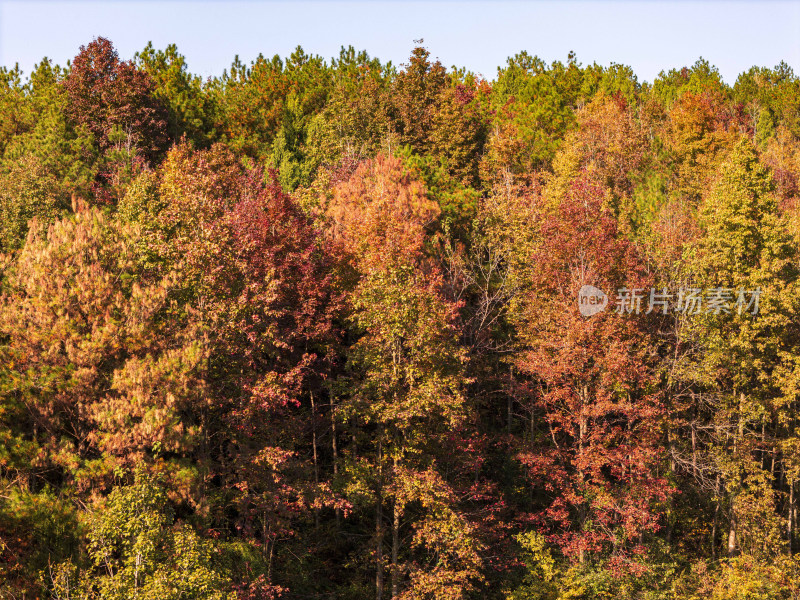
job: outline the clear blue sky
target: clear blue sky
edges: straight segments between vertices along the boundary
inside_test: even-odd
[[[717,66],[726,81],[732,84],[739,73],[753,65],[773,66],[783,59],[800,74],[800,2],[729,2],[718,0],[697,3],[641,1],[501,2],[369,2],[365,1],[263,2],[114,1],[60,2],[0,0],[0,64],[11,66],[17,61],[26,72],[45,55],[62,65],[96,35],[111,38],[123,58],[129,58],[151,40],[158,48],[176,42],[193,72],[206,76],[220,74],[237,54],[247,63],[259,54],[287,56],[299,43],[308,52],[328,58],[337,55],[341,44],[367,50],[371,55],[400,64],[407,58],[415,39],[424,38],[427,48],[446,65],[464,66],[491,79],[509,56],[523,49],[548,61],[565,58],[572,49],[581,63],[622,63],[632,66],[641,81],[651,81],[661,70],[690,65],[701,55]]]

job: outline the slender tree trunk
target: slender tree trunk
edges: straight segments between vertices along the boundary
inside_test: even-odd
[[[795,539],[797,535],[798,517],[798,495],[795,489],[797,482],[793,474],[786,477],[788,481],[790,490],[789,498],[788,531],[789,552],[793,556],[796,551]],[[795,431],[795,405],[791,404],[792,415],[789,421],[790,426],[789,431]],[[785,470],[785,462],[784,464],[784,472]]]
[[[736,513],[733,505],[734,501],[734,497],[732,495],[731,499],[730,520],[730,524],[728,536],[727,551],[728,557],[733,557],[736,552]]]
[[[338,479],[339,467],[337,440],[337,436],[336,419],[333,400],[331,400],[330,414],[331,424],[331,440],[333,463],[333,471],[334,479]],[[340,528],[341,522],[341,511],[337,506],[335,509],[335,515],[337,530]]]
[[[581,390],[581,408],[579,417],[578,432],[578,458],[581,463],[583,458],[585,441],[587,430],[586,407],[588,403],[588,390],[585,385]],[[580,527],[582,532],[587,518],[586,511],[585,502],[581,504],[579,511]],[[582,540],[579,552],[579,560],[580,564],[584,564],[586,559]],[[584,473],[582,469],[578,469],[578,474],[579,484],[582,490],[585,477]]]
[[[316,411],[313,391],[310,395],[311,409],[312,441],[313,456],[314,476],[315,486],[319,487],[319,470],[317,445],[316,422]],[[315,529],[319,531],[320,521],[319,509],[315,507],[314,511]]]
[[[507,401],[507,431],[508,435],[511,435],[512,430],[513,400],[510,392]]]
[[[672,521],[673,517],[673,499],[671,495],[668,499],[668,503],[666,513],[666,525],[665,540],[668,548],[671,548],[672,543],[673,529]],[[674,475],[677,470],[677,468],[675,463],[674,438],[671,426],[667,430],[667,438],[670,458],[669,463],[670,474]],[[692,424],[692,431],[694,434],[694,424]]]
[[[267,574],[267,581],[270,585],[272,581],[271,575],[272,576],[273,563],[274,547],[274,542],[271,542],[270,545]]]
[[[711,550],[712,560],[717,560],[717,536],[719,521],[719,515],[721,507],[720,475],[718,474],[716,479],[715,492],[717,497],[715,506],[713,524],[711,536]]]
[[[730,497],[730,522],[728,536],[728,543],[727,547],[728,555],[730,557],[735,556],[737,543],[736,537],[737,517],[735,508],[736,496],[736,492],[731,492]],[[745,397],[743,392],[739,394],[739,402],[737,411],[738,427],[738,433],[734,438],[733,455],[735,460],[738,460],[738,456],[739,442],[744,438],[744,430],[745,424],[743,416],[743,408]],[[736,482],[738,487],[740,482]]]
[[[269,536],[271,528],[271,525],[266,522],[267,517],[265,513],[265,522],[264,533],[265,537],[264,546],[264,552],[266,553],[267,563],[267,582],[271,583],[271,578],[273,561],[274,543]]]
[[[509,387],[507,403],[507,432],[510,436],[512,432],[513,414],[513,367],[509,367]]]
[[[795,483],[792,478],[789,482],[788,518],[787,521],[787,536],[790,555],[794,556],[794,540],[795,532],[794,528],[795,524]]]
[[[382,505],[383,501],[382,492],[383,479],[382,468],[382,427],[378,435],[377,458],[379,475],[376,496],[376,600],[382,600],[384,587],[383,556],[383,520]]]
[[[728,557],[733,557],[736,550],[736,529],[737,521],[735,508],[736,494],[735,492],[730,492],[730,514],[727,547],[727,553]],[[734,439],[734,458],[737,454],[738,442],[741,436],[742,425],[740,416],[740,423],[739,427],[740,435]]]
[[[396,600],[399,594],[399,566],[398,562],[399,546],[400,509],[397,498],[394,502],[393,513],[392,538],[392,557],[391,555],[392,565],[391,584],[392,592],[392,600]]]

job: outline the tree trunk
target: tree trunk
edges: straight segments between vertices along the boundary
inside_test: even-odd
[[[331,440],[333,463],[333,470],[334,480],[338,479],[338,463],[337,430],[336,425],[335,406],[332,399],[331,402],[330,410],[331,428]],[[340,508],[336,507],[335,510],[335,515],[337,530],[340,528],[341,514]]]
[[[316,422],[316,413],[314,396],[313,391],[310,395],[311,409],[312,440],[314,477],[315,484],[318,490],[319,484],[319,471],[317,445]],[[315,507],[314,510],[315,530],[319,530],[320,524],[320,520],[319,509]]]
[[[512,432],[513,414],[513,367],[509,367],[509,387],[507,403],[507,432],[510,437]]]
[[[586,415],[586,407],[588,404],[588,388],[584,385],[581,390],[581,408],[578,427],[578,458],[581,463],[583,458],[585,441],[588,427]],[[580,530],[583,531],[586,519],[586,508],[584,501],[579,508]],[[579,560],[580,564],[585,564],[586,558],[583,546],[583,539],[579,551]],[[583,470],[578,468],[578,479],[582,491],[585,476]]]
[[[691,424],[691,432],[692,454],[692,467],[693,475],[696,480],[698,476],[697,459],[697,443],[696,422],[693,420]]]
[[[717,559],[717,551],[716,546],[719,521],[719,514],[721,506],[720,476],[718,473],[715,488],[716,500],[711,538],[711,554],[714,561]]]
[[[376,600],[382,600],[384,587],[383,556],[383,521],[382,504],[383,500],[382,493],[382,430],[378,436],[377,457],[379,476],[378,485],[376,495]]]
[[[731,492],[730,497],[730,520],[727,549],[728,557],[733,557],[736,553],[736,544],[737,546],[736,533],[737,518],[735,508],[736,492]],[[745,395],[743,392],[739,394],[739,401],[737,409],[738,427],[738,432],[734,439],[733,452],[734,460],[738,460],[739,441],[744,439],[744,432],[745,424],[743,416],[743,408],[745,399]],[[740,482],[735,483],[738,486]],[[741,474],[737,477],[741,478]]]
[[[795,532],[794,528],[795,524],[795,483],[793,479],[789,481],[788,519],[787,517],[787,536],[790,555],[794,556],[794,540]]]
[[[394,502],[393,513],[392,538],[392,554],[391,558],[392,562],[391,585],[392,591],[392,600],[396,600],[399,594],[399,567],[398,563],[399,543],[400,510],[398,505],[398,501],[396,498]]]
[[[736,553],[736,514],[733,505],[734,501],[734,497],[732,495],[731,500],[732,505],[731,510],[730,523],[728,536],[727,551],[728,557],[733,557]]]
[[[668,503],[666,511],[665,540],[668,548],[671,548],[672,543],[673,529],[672,523],[673,515],[673,500],[671,496],[668,499]],[[667,430],[667,441],[669,449],[669,466],[670,472],[674,478],[677,468],[675,463],[674,438],[671,426]],[[694,424],[692,424],[692,431],[694,435]]]

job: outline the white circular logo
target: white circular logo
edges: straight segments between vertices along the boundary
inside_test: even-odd
[[[581,315],[588,317],[603,311],[608,304],[608,296],[601,290],[591,285],[583,285],[578,292],[578,299],[579,311]]]

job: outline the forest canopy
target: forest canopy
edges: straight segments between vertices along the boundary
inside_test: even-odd
[[[524,51],[510,58],[491,81],[435,60],[419,40],[404,65],[392,65],[349,46],[331,61],[304,52],[234,63],[221,76],[204,79],[191,73],[175,44],[121,58],[110,40],[98,36],[63,67],[44,59],[27,76],[18,68],[0,67],[0,598],[78,600],[276,599],[506,600],[629,599],[797,600],[800,588],[800,79],[787,64],[749,69],[730,86],[707,60],[663,72],[649,84],[624,65],[582,65],[573,54],[552,64]]]

